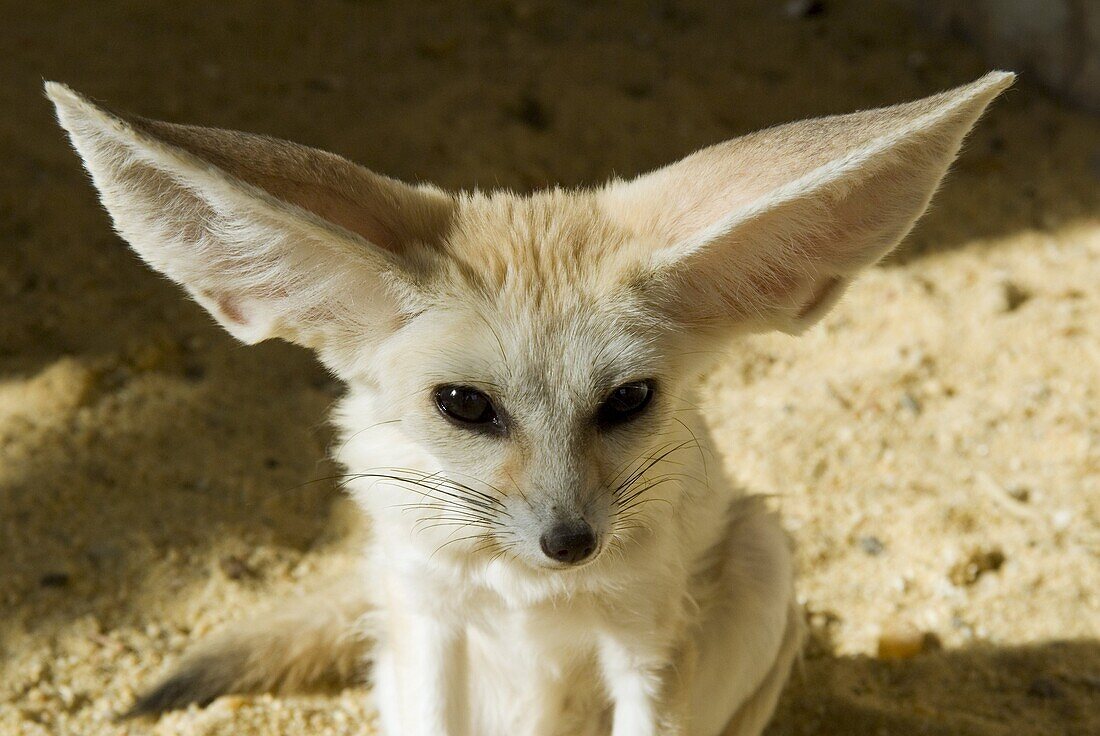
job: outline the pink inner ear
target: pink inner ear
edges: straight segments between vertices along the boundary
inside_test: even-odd
[[[232,297],[223,294],[219,295],[204,291],[203,295],[216,305],[222,316],[234,323],[243,326],[247,325],[247,319],[243,312],[240,308],[237,300]]]
[[[262,310],[269,311],[278,309],[276,302],[287,299],[290,295],[285,287],[258,289],[256,293],[245,293],[241,295],[203,291],[203,296],[215,304],[221,315],[233,323],[242,326],[248,326],[256,315],[249,315],[244,305],[251,301],[255,304],[263,302]],[[331,313],[317,311],[304,313],[301,317],[306,318],[323,314],[331,318]],[[320,310],[317,306],[312,310]]]

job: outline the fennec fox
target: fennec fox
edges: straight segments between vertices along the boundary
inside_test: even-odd
[[[724,344],[738,334],[775,329],[797,334],[833,305],[855,273],[890,252],[920,216],[971,126],[1013,75],[993,72],[971,84],[911,104],[779,126],[709,148],[652,173],[582,191],[451,193],[388,179],[328,153],[254,135],[115,116],[58,83],[45,88],[123,238],[153,267],[179,283],[233,335],[249,344],[277,336],[311,348],[348,389],[335,414],[351,494],[372,526],[362,574],[296,609],[208,641],[136,705],[137,713],[208,701],[227,691],[298,688],[369,659],[383,730],[390,736],[747,736],[761,733],[796,656],[801,638],[788,543],[775,516],[722,475],[715,446],[697,409],[696,380]]]

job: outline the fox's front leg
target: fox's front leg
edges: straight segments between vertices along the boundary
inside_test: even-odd
[[[466,707],[467,689],[466,633],[433,613],[416,608],[407,592],[395,585],[388,589],[384,645],[380,649],[376,661],[375,687],[381,719],[387,736],[469,736],[469,716]]]
[[[686,640],[678,644],[649,641],[643,636],[633,639],[615,636],[606,639],[601,648],[601,664],[613,705],[613,721],[612,736],[686,736],[688,732],[688,711],[690,680],[695,669],[695,652],[693,644]]]

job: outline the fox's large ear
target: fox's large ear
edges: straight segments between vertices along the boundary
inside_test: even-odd
[[[46,83],[46,91],[120,233],[149,264],[182,285],[234,336],[250,344],[275,336],[322,349],[339,337],[356,334],[367,336],[392,324],[418,264],[424,264],[449,224],[453,200],[438,190],[406,185],[372,173],[335,155],[262,136],[121,117],[102,109],[61,84]]]
[[[1014,74],[998,72],[956,89],[918,101],[887,108],[784,125],[711,147],[665,168],[627,182],[612,183],[603,193],[604,205],[614,220],[650,245],[648,270],[653,276],[654,290],[675,319],[703,328],[779,329],[797,333],[814,322],[834,303],[856,271],[881,259],[904,237],[921,214],[960,147],[964,137],[991,100],[1013,82]]]

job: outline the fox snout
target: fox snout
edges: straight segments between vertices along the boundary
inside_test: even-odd
[[[598,541],[597,535],[587,521],[579,519],[574,521],[556,523],[540,537],[540,548],[547,557],[557,563],[570,566],[578,564],[590,558],[596,552]]]

